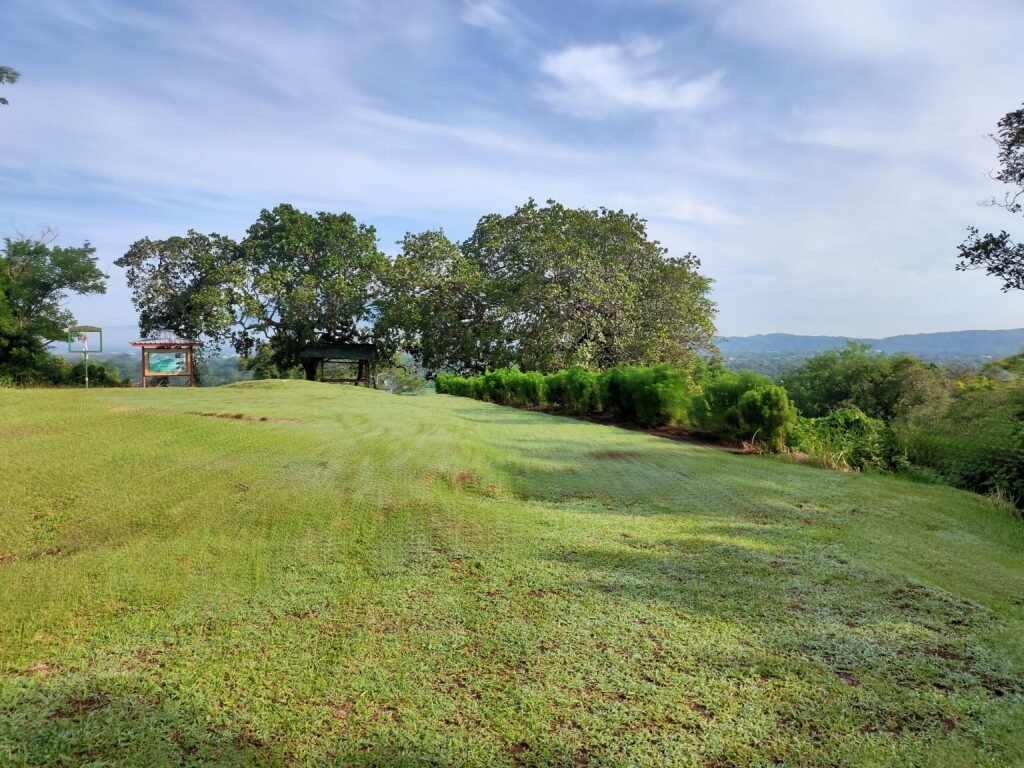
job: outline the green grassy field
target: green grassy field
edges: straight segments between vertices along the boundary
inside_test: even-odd
[[[749,766],[1024,766],[1024,526],[1010,510],[971,494],[879,476],[831,473],[770,458],[738,456],[599,425],[442,396],[400,397],[347,387],[296,382],[262,382],[205,390],[0,391],[0,765]]]

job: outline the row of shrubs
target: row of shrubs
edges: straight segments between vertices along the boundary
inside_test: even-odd
[[[773,384],[768,377],[749,372],[736,373],[719,369],[708,369],[698,380],[668,364],[650,367],[618,366],[599,373],[575,367],[547,375],[510,369],[491,371],[475,377],[442,374],[437,377],[436,388],[439,393],[466,397],[507,405],[537,408],[579,416],[602,416],[619,422],[647,427],[678,426],[693,429],[721,439],[750,441],[767,450],[777,451],[784,447],[786,434],[796,421],[796,413],[783,388]]]
[[[537,408],[584,417],[597,416],[646,427],[679,426],[726,441],[746,441],[770,451],[787,450],[807,455],[813,463],[832,469],[893,471],[978,492],[998,495],[1024,507],[1024,382],[1008,381],[958,386],[952,398],[931,398],[896,419],[885,420],[869,416],[855,404],[846,404],[813,419],[798,415],[785,390],[761,374],[708,367],[694,375],[666,365],[653,367],[620,366],[598,373],[575,367],[547,375],[513,369],[494,371],[471,378],[443,374],[437,378],[436,391],[502,404]]]

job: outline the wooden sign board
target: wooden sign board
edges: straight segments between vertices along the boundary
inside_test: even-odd
[[[143,350],[143,376],[192,376],[192,348],[179,349],[148,348]]]

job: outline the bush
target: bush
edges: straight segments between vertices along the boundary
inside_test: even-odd
[[[542,374],[534,372],[524,373],[516,369],[503,369],[496,371],[489,371],[481,376],[468,378],[450,374],[439,374],[436,379],[435,388],[438,393],[472,398],[507,405],[530,406],[542,406],[545,402],[545,378]]]
[[[870,418],[859,409],[851,407],[837,410],[825,417],[815,418],[799,417],[789,434],[787,444],[791,449],[808,454],[818,463],[831,469],[858,469],[873,468],[885,470],[906,468],[907,462],[891,428],[879,419]]]
[[[599,400],[602,411],[617,419],[650,427],[669,425],[686,425],[689,420],[689,406],[691,397],[687,380],[684,374],[670,365],[662,365],[653,367],[622,366],[609,369],[598,377]]]
[[[796,416],[784,389],[772,384],[767,377],[747,372],[739,374],[708,366],[704,371],[707,380],[704,393],[694,394],[694,387],[684,372],[668,364],[650,367],[617,366],[597,375],[577,366],[546,376],[533,372],[525,373],[515,369],[504,369],[469,378],[448,374],[437,375],[436,392],[510,405],[542,407],[582,416],[599,412],[626,423],[649,427],[673,425],[690,427],[696,422],[705,431],[725,439],[752,439],[774,451],[782,446],[786,432]]]
[[[741,396],[737,406],[743,431],[749,434],[749,438],[772,451],[782,450],[787,432],[796,420],[796,410],[790,403],[785,389],[776,385],[768,385],[749,390]]]
[[[540,407],[546,403],[546,380],[543,374],[536,372],[529,372],[523,373],[517,372],[518,376],[514,380],[514,393],[517,404]]]
[[[578,415],[589,415],[598,408],[597,375],[579,366],[575,366],[544,377],[547,403],[558,410]]]
[[[95,387],[113,387],[130,386],[130,381],[122,381],[119,370],[113,366],[107,367],[101,364],[89,362],[88,369],[89,385]],[[84,385],[86,376],[86,364],[84,360],[71,367],[65,382],[75,384]]]
[[[786,434],[796,419],[796,412],[783,388],[773,384],[768,377],[748,371],[738,372],[723,371],[715,373],[703,382],[703,392],[692,399],[693,421],[699,429],[721,439],[732,440],[751,440],[771,450],[782,448]]]
[[[871,352],[870,346],[850,341],[844,349],[826,351],[811,356],[800,366],[784,373],[779,380],[802,414],[809,417],[825,417],[835,410],[855,407],[872,417],[889,422],[922,405],[939,402],[950,395],[952,387],[942,369],[905,354],[888,355]]]
[[[740,372],[716,371],[702,382],[702,391],[694,396],[691,408],[695,425],[701,430],[707,433],[733,439],[738,438],[742,430],[742,422],[738,408],[740,398],[747,392],[759,387],[771,385],[771,380],[766,376],[747,371]]]

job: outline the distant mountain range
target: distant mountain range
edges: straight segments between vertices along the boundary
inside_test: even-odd
[[[879,339],[832,336],[811,336],[779,333],[748,336],[719,337],[716,341],[724,358],[771,357],[805,357],[827,350],[842,347],[849,341],[868,343],[874,350],[887,353],[907,353],[930,360],[945,361],[961,359],[974,361],[1007,356],[1024,350],[1024,328],[1004,330],[982,330],[898,335]]]
[[[988,359],[1008,356],[1024,350],[1024,328],[1004,330],[983,330],[899,335],[879,339],[836,336],[815,336],[777,333],[748,336],[717,337],[716,341],[726,361],[744,361],[750,359],[771,359],[797,361],[819,352],[844,346],[849,340],[866,343],[879,352],[892,353],[903,352],[936,362],[982,362]],[[129,342],[139,337],[137,326],[124,325],[104,327],[104,352],[110,354],[133,352]],[[54,345],[55,351],[60,352],[63,345]]]

